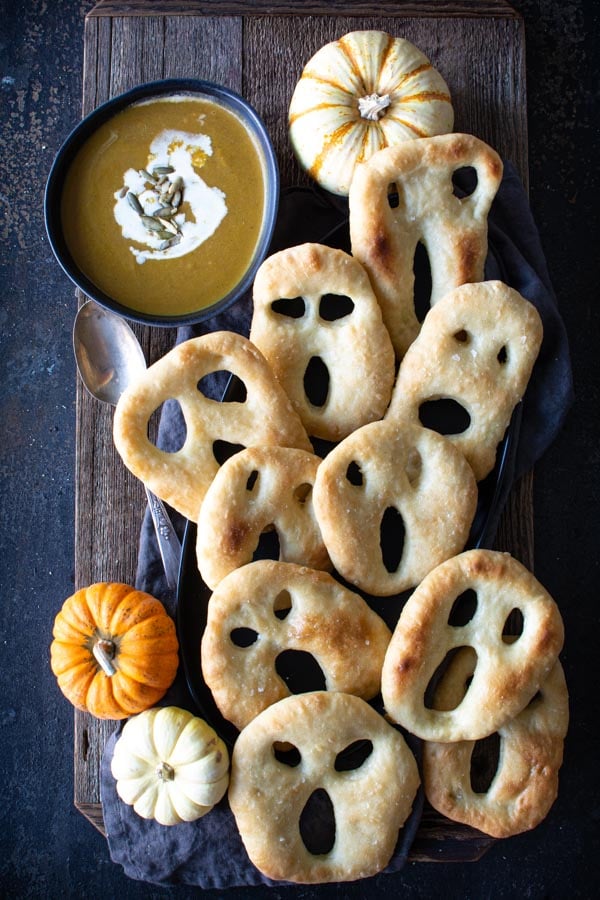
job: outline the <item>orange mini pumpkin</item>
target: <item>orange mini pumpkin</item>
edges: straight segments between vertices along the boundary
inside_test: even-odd
[[[164,694],[173,681],[178,667],[178,643],[173,622],[161,602],[148,594],[121,583],[95,583],[78,591],[66,600],[55,620],[51,648],[51,667],[61,690],[74,706],[99,718],[120,719],[136,714],[153,706]]]

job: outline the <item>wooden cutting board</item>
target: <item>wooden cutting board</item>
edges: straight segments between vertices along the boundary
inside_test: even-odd
[[[472,133],[491,144],[505,158],[513,161],[527,186],[527,136],[523,22],[504,0],[450,2],[376,3],[256,2],[131,0],[123,3],[101,0],[85,19],[83,110],[86,115],[99,104],[137,84],[166,77],[195,77],[220,83],[242,94],[256,109],[267,125],[277,153],[283,186],[308,182],[296,165],[287,138],[287,111],[291,95],[304,65],[319,47],[347,32],[359,29],[379,29],[408,39],[424,51],[449,84],[455,110],[455,130]],[[144,488],[124,468],[112,445],[112,410],[90,398],[78,381],[77,388],[75,575],[77,588],[102,580],[135,581],[138,536],[145,504]],[[115,725],[75,712],[75,805],[98,829],[103,830],[99,785],[100,759],[105,742]],[[410,858],[414,860],[477,860],[492,841],[473,829],[451,823],[427,809]],[[531,568],[533,564],[532,481],[529,475],[513,489],[496,543]],[[162,355],[174,344],[175,330],[135,327],[150,362]]]

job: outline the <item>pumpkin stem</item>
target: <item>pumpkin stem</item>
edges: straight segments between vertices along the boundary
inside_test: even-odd
[[[116,669],[112,662],[115,654],[115,646],[114,642],[108,639],[100,638],[94,642],[92,649],[93,656],[107,676],[111,677],[116,673]]]
[[[381,95],[374,93],[358,99],[358,107],[361,117],[373,121],[378,121],[380,117],[384,115],[385,109],[389,106],[391,102],[389,94]]]
[[[174,780],[175,772],[172,766],[162,760],[157,767],[155,771],[158,778],[162,781],[169,781]]]

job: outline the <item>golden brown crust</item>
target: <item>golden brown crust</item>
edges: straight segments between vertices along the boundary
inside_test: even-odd
[[[487,216],[502,176],[502,162],[494,150],[473,136],[457,133],[418,139],[380,150],[356,169],[349,195],[352,253],[364,266],[370,277],[398,358],[402,357],[419,332],[419,326],[414,307],[414,257],[418,242],[425,244],[429,257],[432,284],[431,305],[460,284],[482,280],[487,249]],[[465,166],[476,169],[478,185],[471,195],[460,199],[453,191],[452,175]],[[388,200],[390,185],[395,185],[399,195],[399,204],[392,209]]]
[[[432,806],[450,819],[470,825],[497,838],[504,838],[531,829],[540,823],[547,814],[557,796],[559,771],[563,755],[563,745],[568,723],[568,694],[562,666],[557,661],[535,697],[522,711],[497,730],[501,743],[498,769],[486,793],[476,792],[471,784],[471,759],[476,742],[441,743],[425,742],[423,749],[423,775],[426,794]],[[434,700],[436,708],[454,708],[464,695],[466,681],[473,673],[473,658],[460,650],[446,672]]]
[[[115,445],[126,466],[156,494],[188,518],[196,521],[203,496],[219,467],[213,451],[214,441],[221,440],[245,446],[258,443],[297,447],[306,450],[313,450],[302,425],[260,351],[246,338],[231,332],[216,332],[181,343],[151,366],[122,395],[115,413],[113,432]],[[186,424],[185,444],[175,452],[161,451],[147,437],[148,423],[152,415],[169,398],[179,402]],[[198,383],[205,375],[223,370],[233,373],[246,385],[247,395],[244,402],[221,403],[205,397],[198,388]]]
[[[309,434],[329,440],[339,440],[365,423],[381,418],[389,402],[394,378],[394,356],[390,338],[382,321],[381,313],[367,275],[359,262],[340,250],[313,243],[308,243],[281,251],[268,258],[259,269],[254,284],[254,311],[250,336],[268,360]],[[327,395],[323,406],[315,405],[305,391],[304,376],[310,360],[318,357],[327,368],[329,379]],[[319,314],[323,295],[346,297],[352,301],[353,309],[343,317],[330,321]],[[304,314],[297,318],[278,313],[272,303],[282,298],[303,298]]]
[[[494,468],[497,447],[508,426],[513,410],[524,394],[542,339],[542,323],[537,310],[515,290],[498,280],[475,284],[465,284],[451,292],[434,306],[425,318],[420,334],[408,350],[401,363],[386,420],[419,423],[419,411],[422,403],[443,398],[457,401],[469,413],[470,423],[466,431],[446,436],[466,456],[479,482]]]
[[[401,735],[361,699],[341,693],[315,692],[287,698],[265,710],[244,729],[234,746],[229,793],[229,802],[246,849],[254,865],[269,878],[304,883],[350,881],[376,874],[390,861],[400,830],[409,815],[419,783],[419,776],[415,760]],[[326,790],[332,803],[335,817],[335,842],[330,852],[316,855],[308,851],[301,837],[299,820],[306,803],[316,789]],[[372,752],[358,769],[337,772],[335,765],[336,756],[351,744],[362,739],[372,742]],[[296,768],[283,764],[273,755],[276,744],[291,744],[299,751],[301,759]]]
[[[476,508],[477,490],[473,473],[463,456],[444,437],[422,427],[383,421],[365,426],[348,437],[329,453],[318,469],[314,492],[314,507],[323,538],[335,568],[346,580],[371,594],[386,596],[398,593],[415,585],[436,565],[464,548]],[[405,532],[401,558],[396,571],[389,571],[383,559],[380,541],[382,519],[388,508],[396,509],[402,517]],[[359,471],[361,484],[352,483],[350,469],[353,463]]]
[[[249,448],[237,454],[224,463],[209,487],[202,503],[198,520],[196,551],[199,569],[206,584],[212,589],[232,570],[251,562],[262,532],[275,527],[279,541],[279,559],[318,569],[329,569],[331,565],[313,510],[312,489],[320,459],[313,454],[290,448],[269,446]]]
[[[275,662],[281,652],[287,650],[305,651],[312,655],[322,670],[328,690],[346,692],[370,699],[379,692],[381,668],[391,633],[381,618],[371,610],[360,596],[343,587],[328,574],[293,564],[264,560],[254,562],[232,572],[222,580],[210,599],[207,623],[202,642],[201,655],[203,675],[222,714],[240,729],[270,704],[290,694],[288,686],[275,670]],[[239,646],[234,643],[233,632],[241,628],[251,629],[258,636],[250,646]],[[275,613],[282,608],[290,610],[283,619]]]
[[[470,550],[441,564],[428,575],[411,596],[404,607],[387,651],[382,673],[382,694],[387,712],[393,719],[424,740],[446,742],[480,739],[491,734],[520,712],[543,682],[556,660],[564,639],[563,623],[555,602],[530,572],[509,554],[484,550]],[[477,654],[475,673],[463,701],[454,710],[436,710],[425,706],[426,692],[437,669],[454,648],[472,646]],[[468,589],[477,593],[477,610],[469,623],[459,626],[448,623],[455,600]],[[514,609],[520,609],[524,620],[522,633],[515,642],[503,636],[504,624]]]

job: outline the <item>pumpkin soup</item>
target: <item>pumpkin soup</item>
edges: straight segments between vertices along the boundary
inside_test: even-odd
[[[169,316],[194,312],[220,300],[238,283],[247,270],[260,237],[265,205],[265,178],[261,153],[249,130],[234,112],[206,97],[184,94],[150,99],[128,107],[103,124],[81,147],[68,171],[62,196],[61,215],[66,243],[77,265],[96,286],[120,303],[142,313]]]

